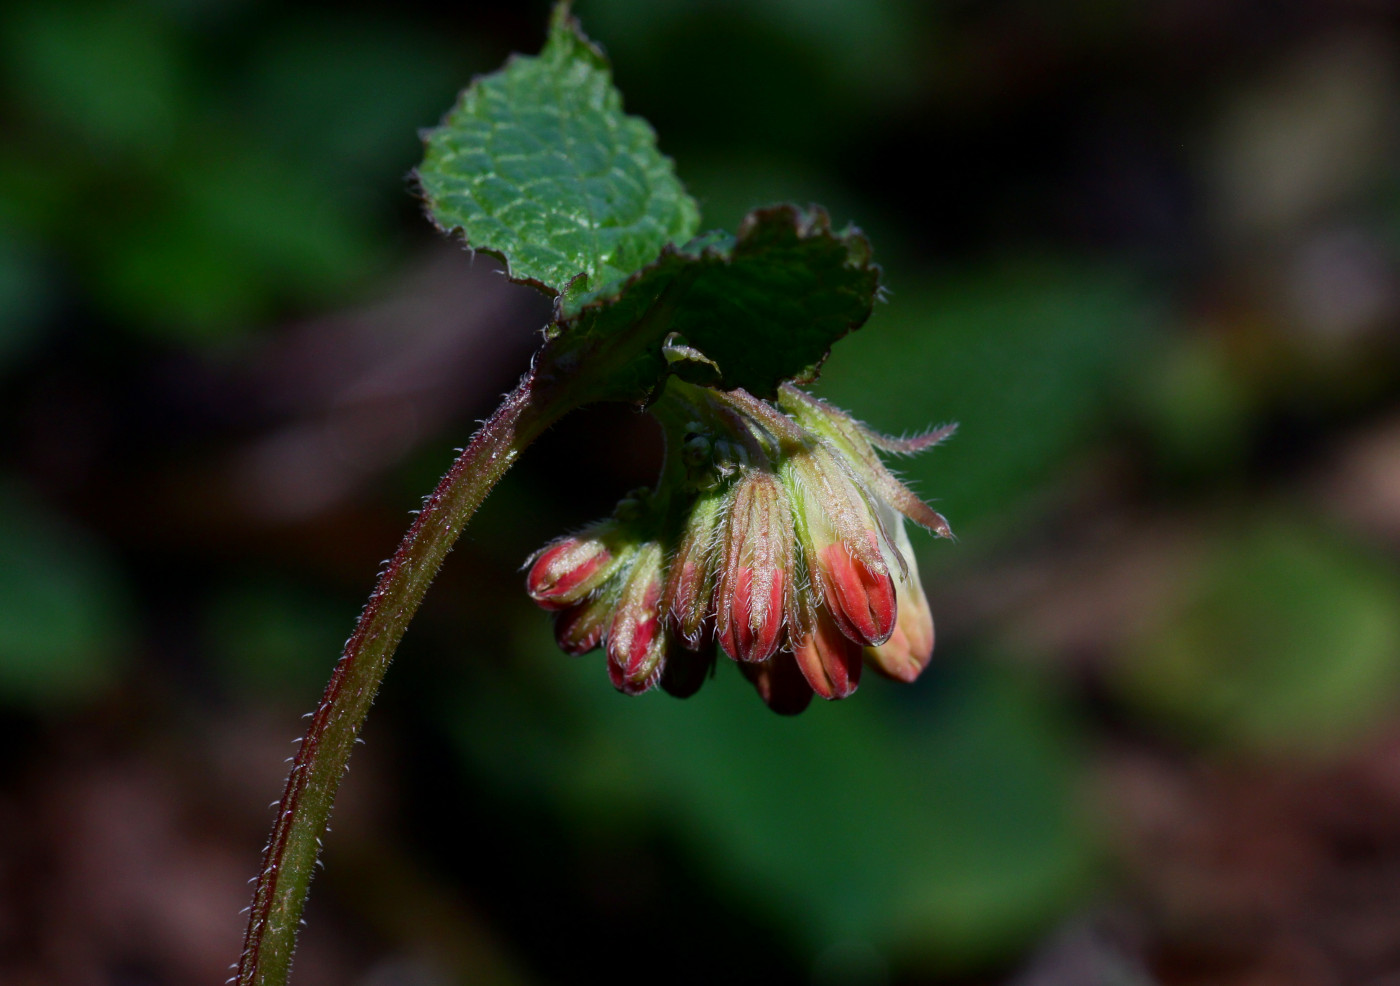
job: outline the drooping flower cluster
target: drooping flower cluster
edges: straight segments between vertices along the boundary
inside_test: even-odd
[[[906,517],[940,537],[952,537],[947,523],[889,472],[875,450],[911,454],[933,446],[953,432],[951,426],[907,440],[877,435],[845,413],[789,385],[779,391],[776,407],[741,390],[722,392],[673,380],[652,410],[666,430],[667,454],[657,489],[629,493],[611,517],[546,546],[528,562],[527,591],[544,608],[556,611],[555,632],[560,648],[573,655],[604,647],[612,684],[628,694],[642,693],[658,685],[679,697],[694,693],[714,666],[717,647],[738,662],[769,706],[790,714],[805,708],[814,694],[834,700],[855,692],[864,662],[890,677],[912,682],[930,660],[934,641],[933,623],[904,523]]]

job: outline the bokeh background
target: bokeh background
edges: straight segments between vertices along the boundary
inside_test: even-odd
[[[450,559],[391,671],[340,799],[295,972],[297,986],[692,982],[1064,986],[1400,983],[1400,11],[1381,0],[920,2],[916,0],[578,0],[584,25],[612,54],[629,109],[650,118],[714,227],[772,200],[818,201],[869,231],[892,293],[866,328],[838,345],[818,390],[886,431],[961,421],[956,441],[902,467],[952,521],[960,541],[917,544],[941,639],[935,663],[912,688],[869,679],[856,698],[786,720],[770,715],[730,667],[689,701],[614,694],[598,657],[566,659],[520,588],[519,564],[546,539],[598,516],[656,469],[659,439],[647,420],[624,407],[582,411],[542,440],[490,500]],[[525,363],[549,307],[429,230],[406,182],[419,142],[471,76],[541,43],[546,4],[228,0],[8,0],[0,19],[0,982],[149,986],[221,982],[239,946],[246,897],[290,751],[374,578],[416,506]]]

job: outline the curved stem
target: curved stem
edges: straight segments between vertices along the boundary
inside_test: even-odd
[[[478,431],[427,501],[381,576],[335,668],[293,762],[259,872],[235,982],[240,986],[282,986],[287,980],[300,918],[334,797],[360,729],[402,635],[448,551],[481,502],[526,446],[573,404],[559,399],[555,387],[550,395],[540,394],[533,369]]]

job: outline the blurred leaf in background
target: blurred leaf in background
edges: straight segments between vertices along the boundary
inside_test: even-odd
[[[131,641],[130,606],[117,568],[91,537],[38,503],[33,495],[10,481],[0,483],[0,703],[58,710],[93,697],[114,682]]]
[[[1325,760],[1353,745],[1395,712],[1400,700],[1400,573],[1393,561],[1301,518],[1263,515],[1221,529],[1200,567],[1177,587],[1175,604],[1130,642],[1117,675],[1122,689],[1142,711],[1197,739],[1246,751],[1279,752]]]
[[[279,309],[322,306],[359,296],[366,278],[386,272],[392,228],[385,220],[406,204],[404,178],[419,152],[411,121],[431,123],[467,70],[462,53],[417,26],[350,12],[326,23],[291,12],[249,35],[233,30],[243,12],[235,8],[198,14],[166,4],[63,0],[10,5],[0,22],[0,49],[6,52],[0,83],[18,121],[0,142],[0,213],[13,215],[31,244],[73,258],[103,311],[133,331],[201,345],[247,335]]]
[[[212,599],[206,615],[206,631],[209,647],[226,683],[246,700],[265,700],[276,696],[298,707],[314,701],[326,682],[326,654],[336,654],[354,617],[334,598],[321,595],[301,583],[277,583],[263,576],[231,584]]]
[[[867,329],[842,342],[824,373],[818,392],[883,431],[912,431],[945,421],[959,421],[957,437],[930,455],[897,465],[914,487],[949,516],[959,534],[1014,523],[1017,513],[1063,476],[1071,457],[1107,431],[1108,418],[1127,382],[1120,375],[1144,349],[1155,310],[1154,298],[1131,271],[1086,261],[1047,260],[1006,263],[929,276],[910,284],[893,277],[890,304],[878,308]]]
[[[627,843],[662,824],[684,837],[701,873],[781,926],[810,962],[832,947],[852,942],[915,965],[948,968],[976,966],[1033,935],[1086,890],[1096,854],[1075,816],[1081,765],[1074,729],[1039,682],[1002,668],[957,666],[926,686],[935,690],[916,715],[891,714],[879,681],[863,687],[860,701],[821,706],[794,720],[756,714],[754,698],[728,661],[701,695],[685,702],[622,699],[598,676],[594,660],[561,658],[535,626],[523,646],[528,681],[545,683],[552,703],[540,708],[507,673],[472,671],[470,685],[441,709],[467,760],[517,796],[554,805],[588,832]]]
[[[21,248],[20,242],[0,232],[0,372],[12,360],[18,359],[27,347],[40,335],[42,315],[49,302],[47,280],[37,258]]]

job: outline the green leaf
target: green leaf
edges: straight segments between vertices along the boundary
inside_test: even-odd
[[[643,119],[624,114],[606,58],[582,33],[563,2],[556,7],[547,44],[538,57],[513,57],[502,70],[475,80],[440,127],[426,135],[426,155],[417,175],[432,218],[443,231],[459,232],[471,247],[504,260],[511,278],[554,294],[607,287],[652,262],[666,244],[691,238],[699,223],[698,208],[676,177],[671,160],[657,151],[655,133]]]
[[[814,958],[843,942],[859,941],[913,966],[974,968],[1024,947],[1075,905],[1089,883],[1097,846],[1075,809],[1086,766],[1073,727],[1041,680],[985,665],[951,667],[909,712],[883,700],[894,689],[880,681],[862,683],[860,697],[847,703],[822,703],[794,719],[768,715],[735,667],[721,666],[697,696],[680,703],[660,694],[630,700],[611,689],[598,654],[573,660],[561,656],[536,612],[515,661],[472,665],[467,679],[443,690],[439,716],[463,757],[493,782],[529,803],[549,803],[585,838],[617,839],[621,848],[647,844],[661,828],[679,841],[716,891],[728,892],[740,914],[772,915],[799,950]]]
[[[669,371],[675,368],[674,347],[681,342],[717,364],[722,389],[742,387],[759,396],[771,396],[782,380],[813,380],[832,343],[867,320],[879,290],[880,269],[872,263],[869,244],[857,229],[833,233],[827,214],[817,206],[807,210],[785,204],[749,213],[736,236],[708,233],[681,248],[667,248],[655,262],[618,287],[567,301],[541,356],[540,370],[567,375],[571,367],[587,362],[605,389],[592,398],[644,401],[656,393]]]
[[[1151,333],[1156,301],[1137,275],[1126,268],[1074,258],[1005,257],[943,273],[899,276],[900,290],[881,311],[879,331],[860,333],[849,341],[822,380],[821,396],[849,409],[877,429],[896,433],[956,420],[960,436],[931,454],[900,462],[901,476],[949,516],[960,535],[975,544],[979,527],[985,533],[1016,524],[1044,503],[1046,494],[1065,479],[1069,461],[1091,443],[1113,416],[1117,391]]]
[[[1275,514],[1243,524],[1233,522],[1213,539],[1207,556],[1179,580],[1180,592],[1154,618],[1146,619],[1115,670],[1115,684],[1133,704],[1170,727],[1206,742],[1242,749],[1312,757],[1335,756],[1395,716],[1400,675],[1400,579],[1390,561],[1332,531],[1288,514]]]
[[[0,703],[50,708],[88,699],[110,683],[130,638],[129,607],[119,575],[98,545],[83,532],[47,510],[28,493],[0,477]]]

